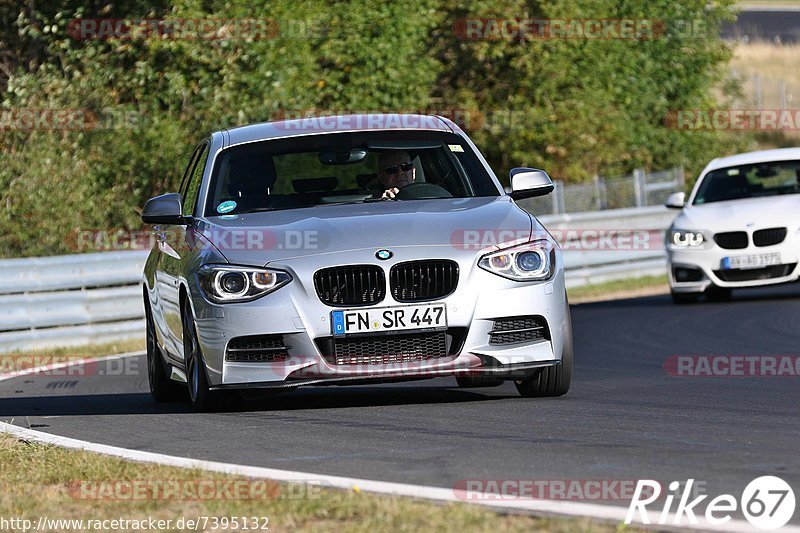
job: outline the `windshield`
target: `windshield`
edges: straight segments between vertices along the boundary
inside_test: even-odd
[[[786,194],[796,194],[800,192],[800,161],[785,161],[781,162],[768,162],[730,167],[709,172],[701,183],[693,203],[696,205],[714,202],[756,197],[772,196]]]
[[[354,132],[296,137],[264,141],[236,146],[225,150],[217,157],[211,178],[205,213],[207,217],[258,211],[288,209],[347,203],[357,203],[395,199],[400,201],[439,198],[463,198],[481,196],[500,196],[500,191],[476,155],[460,136],[443,132],[396,131],[392,132]],[[384,198],[391,189],[393,198]]]

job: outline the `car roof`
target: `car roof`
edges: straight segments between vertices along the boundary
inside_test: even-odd
[[[733,166],[775,161],[800,160],[800,148],[784,148],[780,149],[776,149],[757,151],[739,154],[727,157],[715,159],[709,163],[705,170],[708,172],[714,170]]]
[[[395,113],[384,114],[358,114],[321,116],[273,121],[253,124],[219,131],[227,137],[227,146],[257,141],[306,135],[356,131],[420,130],[454,132],[447,120],[437,116],[430,115]]]

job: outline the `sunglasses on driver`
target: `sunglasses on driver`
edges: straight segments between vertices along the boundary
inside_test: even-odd
[[[383,168],[382,172],[386,174],[395,174],[401,171],[405,172],[409,171],[413,169],[413,163],[409,162],[407,163],[398,164]]]

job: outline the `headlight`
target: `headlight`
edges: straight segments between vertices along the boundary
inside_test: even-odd
[[[199,283],[204,293],[209,300],[217,303],[240,302],[253,300],[276,290],[293,279],[288,273],[276,270],[222,265],[207,265],[200,268],[197,273]]]
[[[552,276],[555,251],[555,246],[553,242],[546,240],[538,240],[491,253],[484,256],[478,261],[478,266],[490,272],[515,281],[525,281],[546,280]]]
[[[700,247],[705,243],[705,239],[703,233],[699,231],[670,230],[669,235],[669,242],[676,246],[685,248],[696,247]]]

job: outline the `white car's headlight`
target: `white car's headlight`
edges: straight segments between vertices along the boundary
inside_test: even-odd
[[[204,293],[209,300],[218,303],[241,302],[253,300],[276,290],[291,281],[292,277],[288,273],[276,270],[225,265],[205,265],[198,270],[197,274],[200,285]]]
[[[700,231],[676,230],[669,230],[669,242],[676,246],[686,248],[694,248],[702,246],[705,242],[704,234]]]
[[[488,271],[503,277],[517,281],[532,281],[549,279],[552,275],[555,251],[555,244],[548,240],[538,240],[487,254],[478,261],[478,266]]]

